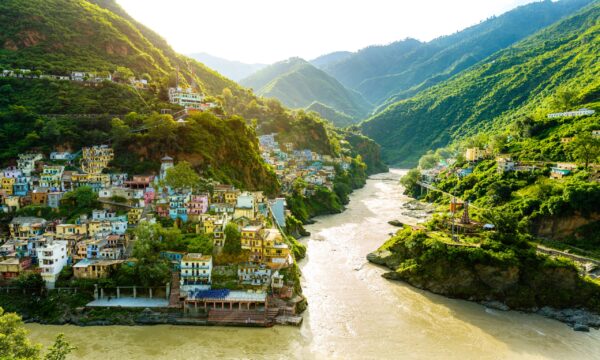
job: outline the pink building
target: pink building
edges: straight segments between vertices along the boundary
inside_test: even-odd
[[[188,216],[198,216],[207,212],[208,210],[208,202],[209,202],[207,194],[202,194],[198,195],[190,195],[189,200],[185,205],[186,207]]]
[[[150,204],[154,201],[155,197],[155,192],[153,188],[146,188],[146,189],[144,193],[144,201],[145,205],[149,205]]]

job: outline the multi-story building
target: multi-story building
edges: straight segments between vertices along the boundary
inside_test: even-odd
[[[465,154],[465,158],[467,161],[474,162],[481,160],[485,158],[487,153],[485,149],[481,149],[476,147],[472,148],[467,148]]]
[[[25,240],[42,235],[46,228],[47,223],[45,219],[41,218],[33,217],[16,217],[12,219],[9,225],[10,234],[12,238]]]
[[[97,279],[104,278],[108,277],[111,272],[119,268],[123,262],[122,260],[108,259],[101,259],[97,260],[89,259],[83,259],[73,266],[73,273],[75,278],[80,279]]]
[[[260,286],[269,283],[271,279],[272,270],[266,266],[262,264],[250,263],[238,264],[238,279],[239,283],[244,284]]]
[[[32,262],[31,258],[27,257],[18,258],[14,257],[15,258],[9,258],[4,260],[0,260],[0,279],[8,280],[17,278],[21,274],[27,269],[31,266]]]
[[[169,88],[168,94],[170,102],[181,106],[187,109],[202,110],[203,108],[202,103],[203,105],[204,96],[189,89],[189,88],[184,90],[178,87],[179,88]]]
[[[36,162],[42,160],[43,156],[40,154],[20,154],[17,160],[17,165],[18,169],[22,171],[23,175],[27,176],[31,176],[31,173],[35,170],[36,166]]]
[[[105,145],[99,145],[101,146],[85,147],[82,150],[82,154],[81,167],[84,172],[91,174],[98,174],[102,172],[114,158],[114,154],[113,149]]]
[[[255,219],[256,212],[257,208],[256,200],[253,194],[248,192],[244,192],[238,196],[234,213],[234,219],[242,217],[245,217],[249,219]]]
[[[209,289],[211,282],[211,274],[213,265],[212,262],[212,256],[200,254],[201,253],[188,253],[182,257],[180,264],[180,290],[185,293],[192,290],[201,289]]]
[[[45,282],[47,287],[51,289],[53,288],[59,274],[65,265],[67,265],[68,261],[67,247],[68,245],[67,241],[54,240],[46,243],[44,245],[37,248],[37,253],[38,263],[41,270],[41,275]]]
[[[44,187],[36,187],[31,193],[31,201],[33,205],[47,205],[48,193],[48,188]]]
[[[183,221],[187,221],[188,217],[186,206],[186,204],[188,197],[186,194],[176,193],[169,196],[169,214],[170,218],[174,220],[179,218]]]
[[[16,182],[16,179],[11,177],[2,177],[1,182],[0,180],[1,187],[4,192],[7,196],[13,195],[15,182]]]
[[[266,229],[263,234],[264,237],[263,258],[264,263],[271,268],[278,269],[290,266],[292,263],[291,253],[288,245],[284,241],[281,232],[277,229]]]
[[[201,215],[208,211],[209,201],[207,194],[200,194],[198,195],[190,195],[185,205],[187,212],[188,218],[191,220],[197,221]]]
[[[260,225],[251,225],[244,227],[241,231],[241,245],[242,249],[250,250],[249,261],[254,262],[261,262],[263,259],[263,242],[262,231],[263,227]]]
[[[13,195],[22,197],[27,196],[30,190],[30,185],[29,180],[27,177],[23,176],[18,176],[20,177],[15,178],[15,182],[13,186]]]
[[[166,179],[167,170],[173,167],[174,167],[174,162],[173,158],[167,155],[161,159],[161,165],[159,178],[162,180]]]
[[[40,176],[40,186],[48,188],[54,190],[60,190],[62,187],[62,177],[64,170],[64,166],[54,165],[43,165],[42,172]]]

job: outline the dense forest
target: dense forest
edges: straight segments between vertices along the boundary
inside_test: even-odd
[[[598,61],[600,26],[598,22],[600,15],[600,4],[594,3],[576,14],[563,20],[508,48],[496,53],[472,68],[409,99],[400,101],[360,125],[362,131],[382,146],[384,158],[387,162],[404,166],[414,165],[427,150],[443,147],[455,139],[464,138],[483,130],[498,130],[524,117],[544,118],[549,112],[567,110],[574,104],[594,108],[600,99],[599,82],[600,65]],[[558,94],[567,90],[574,92],[574,98],[561,102],[555,102]]]
[[[322,68],[346,86],[359,92],[369,101],[377,105],[384,103],[390,104],[398,100],[409,97],[451,77],[474,65],[495,52],[505,48],[589,4],[592,0],[565,0],[556,2],[548,0],[522,6],[451,35],[441,37],[425,43],[412,39],[408,39],[383,46],[371,46],[341,60],[332,62]]]

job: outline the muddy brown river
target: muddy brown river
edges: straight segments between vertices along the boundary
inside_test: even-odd
[[[353,193],[347,210],[341,214],[319,217],[316,223],[306,228],[313,234],[307,239],[308,255],[302,262],[304,294],[309,298],[309,307],[301,327],[248,328],[164,326],[121,326],[91,327],[28,325],[32,340],[49,345],[57,333],[64,333],[69,341],[78,347],[72,358],[89,359],[401,359],[600,359],[600,331],[593,330],[589,333],[580,333],[559,322],[536,315],[491,310],[474,303],[446,298],[415,289],[402,283],[385,280],[380,275],[385,270],[367,262],[365,256],[384,242],[395,228],[386,223],[393,218],[407,223],[416,221],[404,215],[402,205],[411,199],[402,195],[398,180],[403,171],[395,170],[389,173],[374,176],[364,188]]]

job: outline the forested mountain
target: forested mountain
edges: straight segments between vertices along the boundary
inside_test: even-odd
[[[553,102],[560,92],[571,92],[576,99],[568,102],[563,107],[568,108],[570,102],[595,107],[600,99],[600,3],[595,2],[579,12],[506,49],[499,51],[470,69],[409,99],[399,101],[360,125],[362,131],[382,145],[385,159],[390,163],[406,166],[415,164],[417,159],[427,150],[444,146],[452,140],[464,137],[486,129],[499,128],[525,117],[543,117],[552,110],[561,110]]]
[[[238,81],[246,77],[267,66],[266,64],[249,64],[238,61],[233,61],[218,57],[205,53],[195,53],[188,55],[192,58],[199,61],[212,69],[229,78],[235,81]]]
[[[423,43],[413,39],[408,39],[384,46],[374,46],[366,48],[338,62],[327,65],[323,69],[347,87],[355,90],[362,94],[364,98],[376,105],[382,104],[391,96],[393,101],[409,97],[457,74],[497,51],[505,48],[589,4],[593,0],[562,0],[557,2],[546,0],[525,5],[454,34]]]
[[[34,77],[30,78],[0,77],[0,165],[6,165],[20,153],[37,150],[47,153],[55,149],[76,150],[83,146],[112,142],[117,149],[114,165],[120,170],[135,173],[151,173],[158,169],[160,159],[166,152],[176,159],[189,161],[196,170],[212,175],[219,180],[249,189],[263,189],[272,194],[278,191],[276,175],[260,156],[256,134],[260,129],[283,132],[282,137],[301,139],[297,146],[336,156],[343,152],[349,155],[378,158],[339,143],[351,134],[337,131],[316,116],[292,112],[276,101],[259,98],[250,91],[194,60],[176,53],[162,38],[130,17],[112,0],[8,0],[0,2],[0,69],[26,69],[45,74],[67,75],[74,71],[97,73],[112,73],[119,81],[88,82],[68,81]],[[157,115],[161,109],[182,109],[168,102],[167,89],[178,81],[181,86],[191,86],[217,105],[216,114],[205,114],[189,118],[188,127],[178,126],[170,115]],[[149,79],[149,87],[137,90],[128,83],[131,77]],[[362,146],[370,151],[375,148]]]
[[[352,52],[344,51],[339,51],[320,56],[310,61],[310,63],[317,67],[321,69],[341,61],[347,58],[352,55]]]
[[[293,58],[271,65],[240,81],[241,85],[253,88],[258,95],[279,99],[284,104],[293,108],[304,108],[309,106],[314,102],[319,102],[340,112],[351,117],[357,121],[368,113],[370,106],[358,93],[347,89],[335,79],[306,61],[299,58]]]

